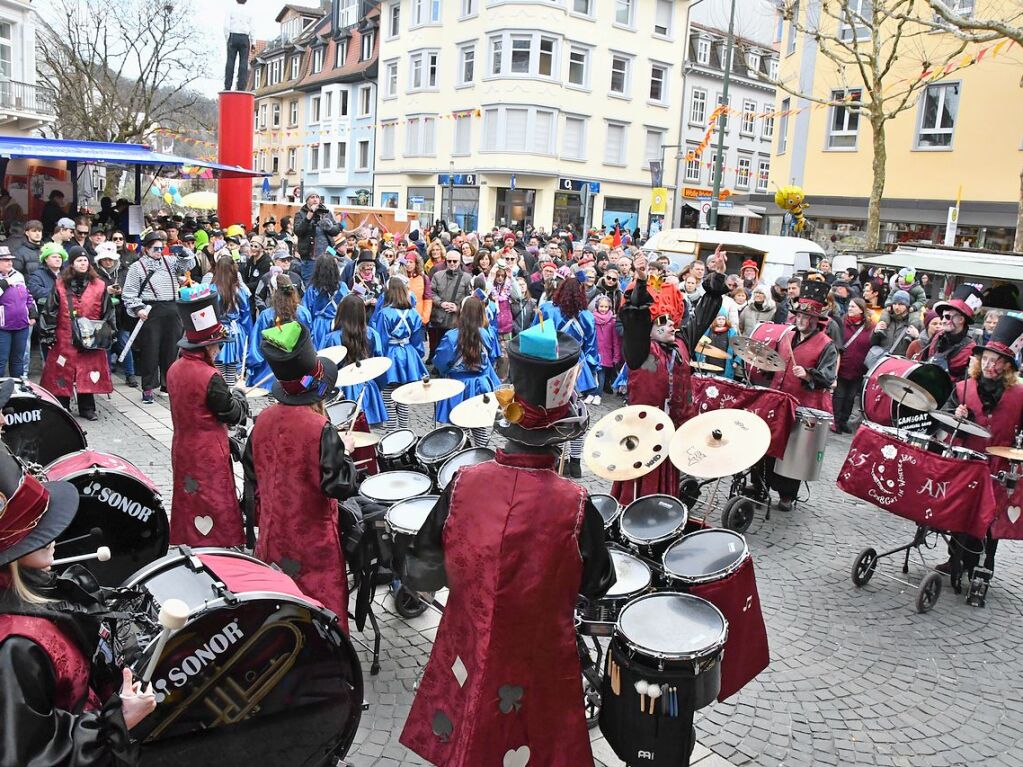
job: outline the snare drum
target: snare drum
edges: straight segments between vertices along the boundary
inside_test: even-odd
[[[941,447],[943,455],[959,460],[969,460],[980,461],[988,463],[990,456],[986,454],[964,447],[955,445],[951,446],[943,445]]]
[[[775,463],[774,472],[780,476],[802,481],[814,481],[820,478],[828,435],[834,419],[830,413],[812,408],[798,407],[794,424],[788,440],[783,458]]]
[[[368,500],[388,506],[410,498],[426,494],[430,491],[432,484],[431,478],[419,472],[407,471],[389,471],[366,478],[359,487],[359,493]]]
[[[13,454],[27,462],[44,466],[65,455],[86,449],[87,445],[85,434],[76,420],[49,391],[33,383],[16,378],[15,390],[2,412],[5,419],[2,438]]]
[[[415,448],[415,456],[420,465],[431,474],[435,476],[441,465],[456,453],[464,449],[468,443],[468,437],[465,431],[458,427],[448,425],[437,428],[423,436]]]
[[[691,748],[693,712],[710,704],[717,697],[720,684],[721,658],[728,634],[728,624],[719,610],[706,600],[676,591],[643,595],[627,604],[621,612],[607,654],[607,667],[603,676],[601,696],[600,728],[615,753],[626,763],[670,767],[688,763]],[[654,698],[639,693],[634,685],[640,681],[657,686],[659,695]]]
[[[454,477],[457,471],[462,467],[480,464],[494,459],[496,454],[495,450],[488,448],[469,448],[459,452],[444,462],[437,474],[437,489],[443,491]]]
[[[391,567],[396,575],[403,571],[404,554],[424,523],[439,497],[438,495],[423,495],[395,503],[384,515],[392,546]]]
[[[358,406],[355,401],[342,399],[334,402],[326,406],[326,414],[329,420],[334,427],[339,430],[345,430],[351,425],[351,421]]]
[[[646,563],[634,555],[618,548],[613,547],[609,550],[616,577],[616,582],[601,599],[590,602],[580,609],[579,616],[582,620],[578,630],[581,634],[595,636],[611,636],[620,611],[626,604],[649,590],[652,582],[652,570]]]
[[[603,520],[605,536],[605,540],[612,540],[617,537],[615,533],[618,522],[622,512],[622,506],[614,496],[607,494],[590,494],[589,499],[600,514]]]
[[[378,461],[382,470],[389,471],[414,468],[416,466],[415,459],[415,453],[418,439],[413,431],[408,429],[401,429],[385,434],[376,447]]]
[[[688,517],[688,509],[675,497],[663,494],[644,496],[634,501],[625,508],[619,520],[619,529],[622,541],[639,552],[643,556],[658,560],[671,543],[677,540],[683,535]]]
[[[662,562],[667,588],[686,589],[692,586],[722,580],[734,573],[750,556],[744,536],[729,530],[721,529],[705,529],[687,535],[667,549],[662,558]]]
[[[117,587],[136,570],[167,554],[169,541],[169,521],[163,506],[161,496],[152,480],[127,460],[115,455],[88,450],[82,450],[63,457],[43,469],[50,481],[70,481],[79,492],[79,505],[75,517],[61,536],[64,540],[81,539],[64,545],[57,541],[61,558],[92,553],[101,545],[109,546],[112,558],[105,562],[94,560],[85,564],[102,586]],[[94,527],[102,531],[100,536],[89,536]]]
[[[165,647],[152,679],[158,704],[155,710],[132,730],[132,737],[142,742],[142,763],[159,767],[178,767],[190,752],[197,762],[233,767],[250,767],[255,746],[261,767],[291,767],[298,764],[330,763],[345,756],[357,732],[363,704],[363,682],[359,659],[349,639],[340,630],[336,616],[303,594],[289,576],[255,559],[226,549],[196,548],[187,555],[177,549],[147,566],[125,582],[134,595],[114,601],[113,610],[133,616],[118,622],[111,638],[114,660],[133,668],[137,677],[147,665],[161,629],[157,619],[161,604],[170,597],[183,600],[191,610],[187,623]]]
[[[902,356],[886,355],[877,362],[866,375],[861,394],[862,408],[866,419],[880,425],[906,427],[922,430],[933,429],[933,425],[927,413],[899,405],[881,389],[879,380],[882,375],[889,374],[900,376],[920,385],[934,396],[939,408],[943,407],[953,390],[954,384],[947,372],[936,364],[913,361]]]

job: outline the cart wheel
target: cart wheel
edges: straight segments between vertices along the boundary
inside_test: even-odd
[[[871,579],[876,569],[878,559],[876,550],[872,547],[868,547],[859,554],[854,562],[851,575],[853,583],[858,587],[866,585]]]
[[[681,481],[679,486],[678,497],[689,509],[693,508],[700,498],[700,486],[699,481],[693,478],[688,478]]]
[[[403,586],[399,586],[394,595],[395,608],[398,614],[405,619],[409,619],[417,617],[423,614],[427,608],[426,604]]]
[[[722,512],[722,527],[742,534],[748,530],[755,516],[755,505],[753,501],[743,496],[737,496],[728,500]]]
[[[930,611],[938,601],[942,588],[943,577],[940,573],[932,572],[925,577],[919,586],[916,604],[917,611],[920,613],[925,613]]]
[[[592,729],[597,726],[601,708],[601,695],[600,691],[601,683],[600,675],[595,668],[585,668],[583,672],[583,694],[585,714],[588,728]]]

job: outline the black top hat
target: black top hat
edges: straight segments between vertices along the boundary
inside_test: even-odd
[[[276,218],[273,216],[268,217],[263,223],[264,226],[277,223]]]
[[[181,289],[176,305],[184,327],[184,336],[177,342],[180,348],[193,350],[223,342],[228,336],[227,330],[222,324],[220,318],[221,313],[220,296],[213,290],[192,298],[195,285]]]
[[[0,446],[0,566],[8,564],[21,557],[46,546],[64,532],[77,513],[79,501],[78,490],[69,482],[40,482],[24,471],[5,446]]]
[[[359,254],[357,259],[357,263],[363,263],[367,262],[374,263],[376,262],[376,258],[371,250],[362,250]]]
[[[968,319],[973,319],[975,311],[983,305],[982,294],[976,286],[964,283],[956,287],[951,298],[946,301],[939,301],[934,306],[934,311],[940,315],[944,309],[950,308],[960,312]]]
[[[1009,315],[1003,315],[999,320],[987,344],[976,346],[973,351],[974,356],[980,356],[985,351],[990,351],[998,354],[1009,360],[1017,368],[1017,357],[1023,349],[1023,319]]]
[[[560,376],[564,376],[558,385],[567,391],[575,391],[575,376],[566,375],[579,365],[580,347],[577,341],[569,335],[560,333],[557,336],[557,356],[553,359],[545,359],[525,354],[521,350],[520,338],[516,337],[509,342],[507,351],[510,364],[509,381],[515,389],[514,404],[505,410],[505,417],[494,427],[507,438],[519,443],[537,447],[552,445],[572,440],[584,434],[588,426],[589,414],[584,405],[573,396],[566,404],[559,407],[550,407],[548,384]],[[519,417],[509,421],[514,409]]]
[[[797,305],[790,310],[794,313],[803,313],[821,317],[830,287],[825,281],[804,279],[801,283],[800,294]]]
[[[273,396],[281,403],[289,405],[308,405],[332,396],[336,390],[338,370],[336,364],[325,357],[318,357],[308,329],[299,323],[293,322],[263,332],[259,348],[277,380],[272,389]]]

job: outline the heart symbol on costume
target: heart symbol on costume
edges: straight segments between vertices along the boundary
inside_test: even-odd
[[[90,380],[95,384],[100,380],[100,371],[91,371],[89,375]]]
[[[503,756],[503,767],[525,767],[529,760],[530,754],[530,750],[528,746],[523,746],[519,748],[510,750]]]
[[[1018,521],[1021,515],[1021,507],[1018,505],[1010,505],[1006,511],[1008,517],[1010,521],[1014,524]]]
[[[432,725],[433,733],[443,742],[447,742],[453,731],[453,725],[449,717],[442,710],[437,710],[433,716]]]
[[[208,535],[213,528],[214,524],[214,519],[210,516],[196,516],[194,519],[194,524],[197,530],[204,536]]]
[[[521,701],[524,695],[524,690],[521,686],[504,685],[499,688],[498,692],[500,699],[499,707],[502,713],[506,714],[514,710],[519,710],[522,705]]]

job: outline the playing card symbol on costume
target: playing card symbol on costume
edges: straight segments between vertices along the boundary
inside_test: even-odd
[[[208,516],[196,516],[194,519],[194,525],[198,532],[204,536],[209,535],[214,526],[214,521],[212,517],[207,515]]]
[[[1009,505],[1006,510],[1006,514],[1010,521],[1014,524],[1020,519],[1021,513],[1021,507],[1018,505]]]
[[[528,763],[530,755],[530,750],[527,746],[523,746],[517,749],[511,749],[504,755],[502,767],[525,767]]]
[[[521,686],[504,685],[499,688],[498,693],[500,699],[499,706],[501,712],[506,714],[521,709],[522,705],[521,701],[524,695],[524,691]]]

